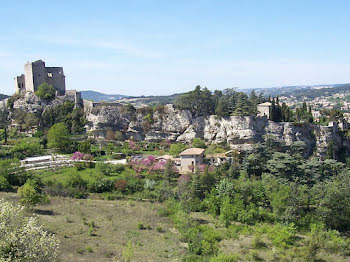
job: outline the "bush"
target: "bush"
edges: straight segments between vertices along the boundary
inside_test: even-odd
[[[278,224],[270,229],[268,233],[268,238],[270,238],[273,244],[281,248],[288,248],[292,246],[296,240],[296,228],[294,224],[293,223],[288,226],[286,226],[279,224]]]
[[[37,138],[27,138],[25,139],[21,139],[16,141],[15,145],[12,147],[10,151],[16,158],[21,159],[25,158],[25,157],[37,155],[41,153],[42,151],[40,140]]]
[[[170,147],[169,153],[173,156],[178,156],[181,152],[185,150],[186,147],[187,146],[181,143],[177,143],[175,144],[171,144]]]
[[[48,83],[45,82],[41,84],[38,87],[37,91],[35,92],[35,96],[36,95],[42,99],[47,100],[51,100],[55,97],[56,91],[53,86],[48,84]]]
[[[10,187],[10,185],[8,181],[5,177],[1,176],[0,177],[0,189],[1,191],[5,191],[9,189]]]
[[[82,178],[79,174],[72,174],[66,181],[65,185],[68,187],[74,188],[85,189],[87,188],[87,182],[83,179]]]
[[[18,194],[20,198],[20,200],[19,202],[28,208],[30,208],[44,201],[45,200],[45,196],[39,192],[38,191],[32,184],[28,182],[18,189]]]
[[[118,173],[118,174],[122,173],[125,169],[125,165],[121,164],[115,164],[117,165],[111,164],[99,163],[97,167],[99,167],[98,168],[102,174],[107,176],[112,174],[114,173]]]
[[[111,180],[107,178],[101,177],[101,176],[97,178],[93,183],[89,184],[89,191],[91,192],[100,193],[105,192],[112,191],[114,187],[114,182]]]
[[[128,185],[128,181],[123,179],[119,179],[121,180],[117,180],[114,185],[115,185],[115,189],[119,191],[124,192],[126,191]]]
[[[52,196],[59,196],[77,198],[86,198],[87,194],[87,192],[85,188],[78,188],[68,187],[58,182],[54,181],[49,181],[44,189],[46,193]]]
[[[240,257],[238,255],[234,255],[218,254],[220,255],[210,258],[210,262],[236,262],[241,261]]]
[[[83,141],[78,144],[78,151],[86,154],[91,154],[91,142],[88,140],[84,141]]]
[[[81,171],[86,169],[86,166],[84,162],[76,162],[75,164],[74,162],[74,167],[75,167],[77,171]]]
[[[202,139],[198,138],[194,138],[192,141],[192,146],[196,148],[206,148],[205,140],[204,142]]]
[[[146,228],[142,222],[138,222],[137,228],[141,230],[145,230]]]
[[[28,219],[27,215],[23,207],[15,206],[11,203],[0,200],[0,225],[1,245],[0,253],[1,261],[56,261],[59,253],[58,251],[59,241],[54,235],[45,231],[42,227],[37,225],[37,218],[33,217]]]

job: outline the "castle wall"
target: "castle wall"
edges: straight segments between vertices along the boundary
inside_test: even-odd
[[[47,77],[47,73],[45,69],[45,62],[44,62],[40,60],[32,63],[33,80],[34,84],[33,86],[34,92],[36,91],[39,85],[45,82],[46,82]]]
[[[58,91],[58,95],[64,95],[66,90],[64,73],[62,67],[46,67],[44,61],[40,60],[30,63],[29,62],[24,65],[24,75],[15,78],[15,92],[22,92],[23,90],[27,92],[35,92],[40,84],[45,82],[51,85]]]
[[[24,66],[25,84],[25,88],[27,92],[34,92],[33,72],[32,68],[32,64],[30,63],[26,63]]]
[[[19,76],[15,77],[15,92],[16,94],[20,94],[23,91],[25,91],[25,77],[23,73],[21,76]]]
[[[62,67],[46,67],[46,82],[51,85],[58,91],[60,95],[64,95],[66,91],[65,80],[64,72]]]

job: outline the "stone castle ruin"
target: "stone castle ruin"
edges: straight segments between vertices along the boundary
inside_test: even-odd
[[[20,76],[15,77],[15,92],[18,94],[23,94],[27,92],[35,92],[40,84],[45,82],[51,85],[56,89],[57,95],[65,95],[66,91],[65,80],[65,76],[63,71],[63,67],[46,67],[44,61],[40,60],[33,62],[27,62],[24,66],[24,73]]]
[[[27,62],[24,66],[24,74],[21,75],[14,78],[15,82],[15,93],[19,95],[27,97],[31,97],[42,83],[47,83],[52,86],[56,91],[56,99],[66,101],[70,101],[74,102],[75,106],[83,106],[83,101],[81,98],[81,92],[74,90],[66,90],[65,77],[63,67],[46,67],[45,62],[41,60],[38,60],[34,62]],[[20,100],[19,102],[16,104],[20,104]]]

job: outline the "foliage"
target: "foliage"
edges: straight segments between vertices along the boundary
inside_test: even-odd
[[[110,179],[100,176],[92,183],[88,185],[90,193],[91,192],[100,193],[105,192],[112,191],[114,187],[114,182]]]
[[[55,97],[56,91],[53,86],[48,84],[49,83],[44,82],[38,86],[37,91],[35,93],[37,96],[44,100],[51,100]]]
[[[183,94],[176,98],[174,103],[176,107],[183,109],[190,110],[194,116],[199,116],[197,115],[205,116],[215,114],[221,117],[227,117],[231,115],[241,116],[252,115],[256,115],[257,111],[257,104],[265,101],[262,96],[256,96],[255,92],[252,92],[249,97],[245,93],[237,91],[233,89],[227,89],[223,91],[216,90],[212,93],[206,88],[201,88],[200,86],[196,86],[194,90],[187,93]]]
[[[16,140],[15,145],[11,148],[10,153],[15,157],[19,159],[22,159],[26,157],[38,155],[42,152],[42,148],[40,143],[40,139],[36,138],[26,138],[24,139],[20,139]]]
[[[28,182],[18,189],[18,194],[20,198],[20,203],[22,204],[28,208],[30,208],[46,200],[45,195],[38,191],[37,189],[32,183]]]
[[[192,147],[197,148],[206,148],[205,140],[204,142],[202,139],[198,138],[194,138],[192,141]]]
[[[87,140],[83,141],[78,144],[78,151],[79,151],[86,154],[91,154],[91,141]]]
[[[33,217],[27,219],[24,208],[20,206],[15,206],[11,203],[0,200],[0,235],[2,236],[0,239],[0,261],[55,261],[58,256],[59,241],[57,240],[55,236],[45,231],[42,227],[37,225],[37,219]]]
[[[69,132],[65,124],[61,123],[56,123],[58,124],[53,125],[48,132],[47,139],[48,137],[48,147],[53,148],[58,148],[60,151],[67,152],[67,147],[69,151],[70,141],[70,137]]]
[[[85,123],[86,121],[83,110],[82,108],[75,108],[73,102],[69,101],[65,101],[64,103],[56,105],[50,107],[45,109],[40,118],[40,127],[44,129],[48,129],[57,123],[64,123],[68,129],[69,133],[76,134],[81,132],[85,130],[84,129]]]
[[[177,156],[183,151],[186,149],[186,145],[185,145],[181,143],[177,143],[175,144],[171,144],[170,147],[169,153],[173,156]]]
[[[1,176],[7,179],[8,183],[13,186],[19,186],[23,185],[26,181],[28,177],[28,174],[20,167],[20,163],[18,159],[8,159],[6,160],[0,160],[0,176]]]

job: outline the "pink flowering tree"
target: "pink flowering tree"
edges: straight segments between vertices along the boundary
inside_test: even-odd
[[[70,159],[75,160],[83,160],[83,159],[85,155],[86,154],[77,151],[76,153],[75,151],[72,155],[72,158]]]

